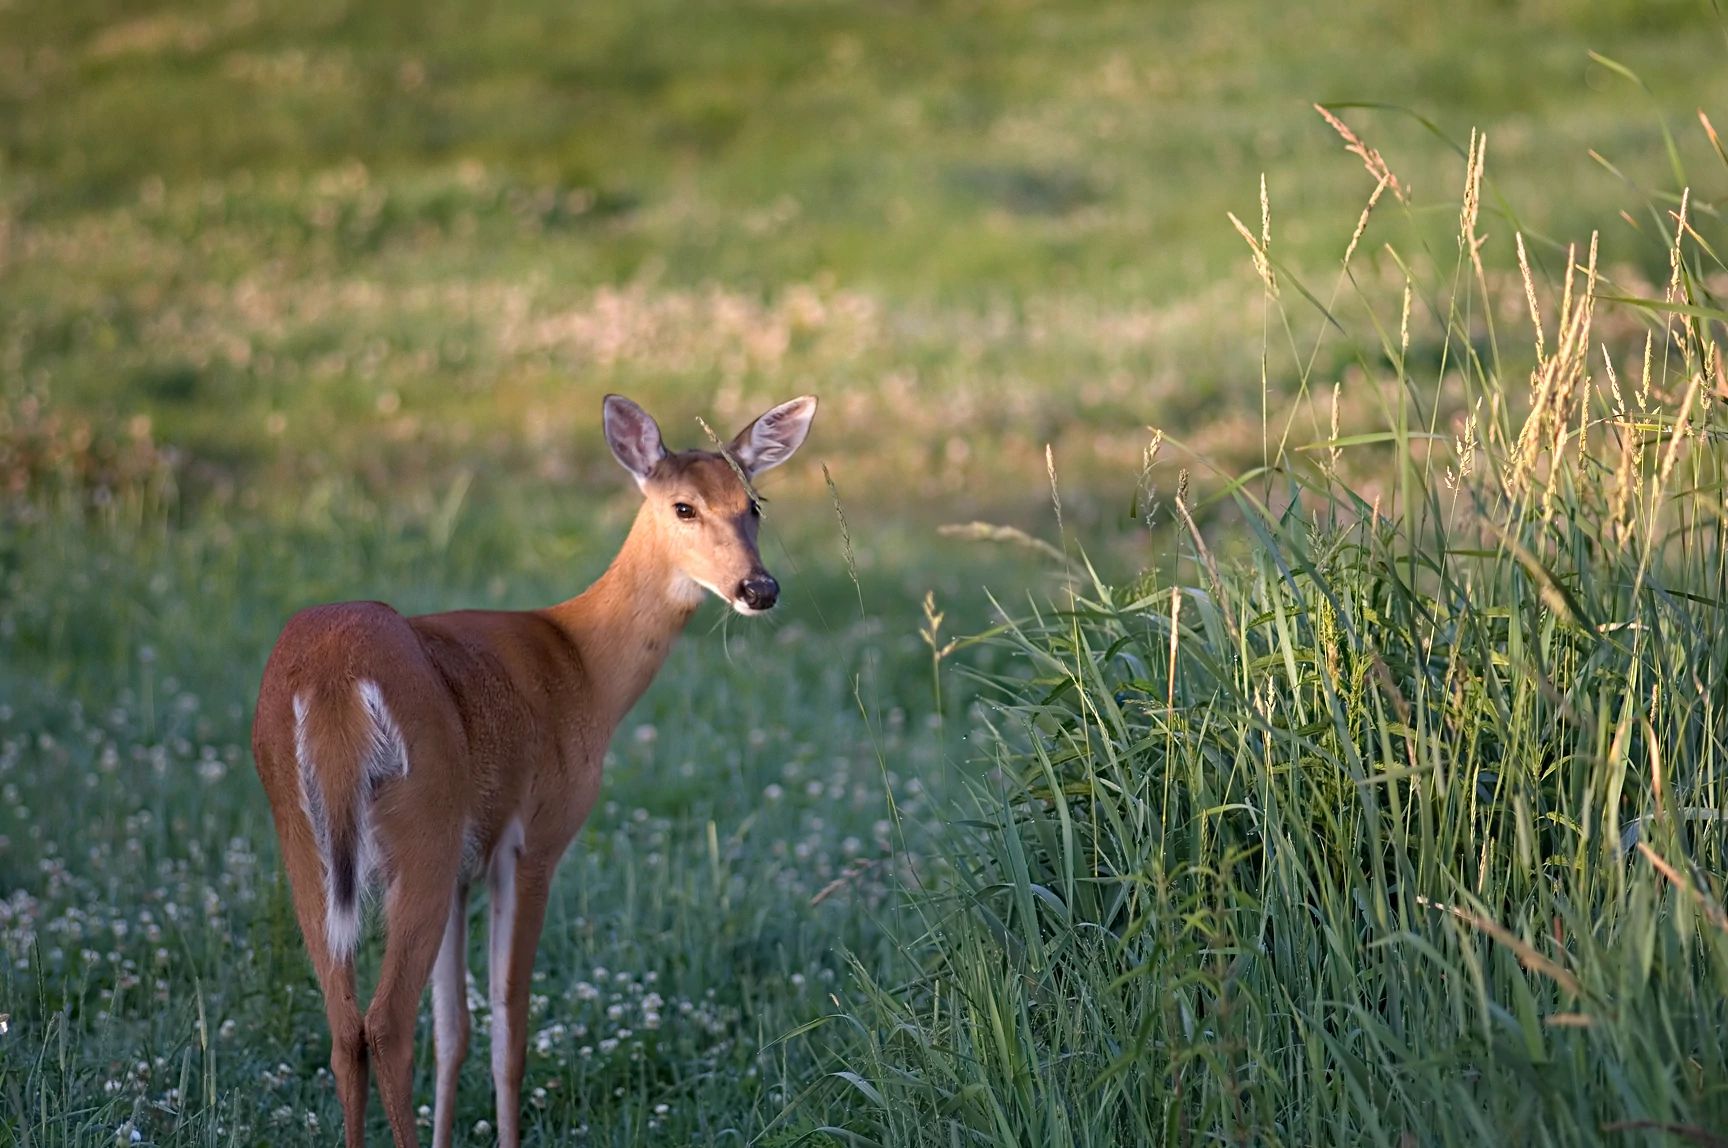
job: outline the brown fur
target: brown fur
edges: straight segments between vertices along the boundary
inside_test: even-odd
[[[379,602],[356,602],[307,608],[288,623],[266,665],[254,723],[254,757],[275,818],[302,932],[325,995],[332,1036],[332,1062],[351,1148],[362,1144],[370,1060],[397,1145],[417,1143],[411,1090],[416,1010],[452,912],[465,913],[469,858],[489,859],[513,821],[523,830],[515,868],[516,914],[508,948],[507,993],[511,1040],[497,1098],[500,1142],[515,1148],[531,967],[554,868],[591,810],[600,787],[602,761],[615,728],[648,685],[702,597],[696,581],[724,594],[761,571],[751,494],[727,457],[695,451],[664,455],[642,481],[646,499],[615,561],[585,593],[551,608],[526,612],[468,611],[408,617]],[[305,709],[301,739],[322,794],[332,850],[342,827],[368,811],[377,847],[387,938],[377,991],[362,1016],[351,959],[332,953],[326,939],[325,860],[303,801],[295,725],[295,697]],[[376,683],[406,745],[407,772],[367,783],[362,765],[373,730],[357,694],[362,680]],[[454,1050],[440,1050],[440,1076],[449,1051],[458,1062],[467,1045],[466,1003],[462,1003]],[[441,1099],[436,1140],[448,1143],[452,1111]],[[697,507],[698,521],[678,519],[676,501]]]

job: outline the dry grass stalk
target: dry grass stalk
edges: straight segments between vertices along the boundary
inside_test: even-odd
[[[1167,690],[1167,710],[1173,713],[1179,639],[1180,610],[1181,606],[1181,590],[1179,586],[1173,586],[1171,590],[1169,654]]]
[[[1640,410],[1644,412],[1650,411],[1650,403],[1652,372],[1652,363],[1654,336],[1653,332],[1647,332],[1643,356],[1639,389],[1637,394]]]
[[[1259,187],[1262,226],[1260,236],[1262,249],[1269,252],[1271,239],[1270,230],[1270,210],[1268,189],[1265,175],[1263,171],[1260,176]]]
[[[1650,769],[1653,808],[1658,812],[1666,808],[1664,769],[1660,741],[1654,737],[1654,730],[1648,718],[1640,718],[1641,723],[1648,739],[1646,751]],[[1651,684],[1651,712],[1657,712],[1655,707],[1661,704],[1662,683],[1658,680]]]
[[[1335,476],[1341,456],[1341,450],[1337,444],[1340,437],[1340,412],[1341,382],[1335,382],[1332,392],[1330,419],[1330,431],[1325,471],[1328,477]]]
[[[1538,951],[1531,945],[1497,922],[1466,909],[1441,902],[1419,895],[1417,899],[1419,904],[1449,913],[1513,952],[1521,965],[1530,972],[1545,976],[1574,996],[1582,994],[1580,984],[1572,973]]]
[[[1159,428],[1147,427],[1154,433],[1151,442],[1143,448],[1141,469],[1136,482],[1136,505],[1140,519],[1147,527],[1152,525],[1155,513],[1153,471],[1164,440],[1164,432]]]
[[[1270,265],[1266,247],[1252,234],[1234,213],[1227,212],[1227,218],[1238,232],[1250,246],[1254,268],[1270,297],[1277,298],[1279,293],[1274,273]]]
[[[1606,344],[1599,344],[1609,385],[1608,392],[1614,407],[1616,415],[1623,418],[1627,411],[1624,395],[1616,372],[1613,365],[1612,357]]]
[[[1543,453],[1548,455],[1550,480],[1564,457],[1575,413],[1582,419],[1588,400],[1588,356],[1594,299],[1593,286],[1597,277],[1598,237],[1593,234],[1587,264],[1582,270],[1585,288],[1574,291],[1575,249],[1568,248],[1566,276],[1557,325],[1557,342],[1552,354],[1540,358],[1532,376],[1534,398],[1516,447],[1510,485],[1515,494],[1528,490]],[[1551,517],[1558,488],[1551,480],[1544,489],[1543,519]]]
[[[837,876],[811,897],[808,904],[816,907],[838,892],[857,883],[881,863],[880,859],[861,858],[852,862]]]
[[[1377,150],[1367,145],[1342,121],[1322,105],[1314,104],[1315,109],[1346,143],[1346,150],[1362,159],[1369,174],[1386,183],[1401,203],[1409,203],[1409,197],[1407,192],[1390,170],[1383,158]]]
[[[1719,348],[1712,342],[1704,349],[1702,361],[1689,374],[1688,385],[1680,404],[1658,474],[1654,494],[1658,500],[1677,463],[1683,444],[1692,434],[1692,414],[1709,377],[1716,372]],[[1675,223],[1674,241],[1670,252],[1671,274],[1665,298],[1667,302],[1679,304],[1691,301],[1685,288],[1683,246],[1685,237],[1691,230],[1688,221],[1690,189],[1682,190],[1680,208],[1673,216]],[[1672,340],[1682,338],[1689,329],[1684,318],[1680,318],[1678,332],[1675,328],[1676,315],[1670,311],[1664,317],[1664,335]],[[1681,348],[1690,360],[1692,350],[1683,343]]]
[[[1545,357],[1544,331],[1523,236],[1520,231],[1515,237],[1518,260],[1535,334],[1536,357],[1539,364]]]
[[[1023,547],[1060,562],[1066,560],[1063,552],[1051,543],[1029,534],[1017,527],[974,521],[969,523],[944,524],[937,527],[938,536],[974,541],[1004,543]]]
[[[1051,445],[1047,443],[1044,450],[1046,468],[1057,527],[1059,536],[1063,533],[1063,526],[1062,505],[1059,484]]]
[[[1657,483],[1658,492],[1666,486],[1676,465],[1683,445],[1692,435],[1691,418],[1704,387],[1708,367],[1691,372],[1686,391],[1679,406],[1658,476]],[[1710,364],[1714,362],[1719,352],[1715,344],[1711,344],[1706,356]]]
[[[1644,446],[1642,434],[1628,413],[1624,395],[1607,348],[1603,345],[1602,354],[1615,413],[1612,424],[1617,430],[1619,451],[1609,509],[1611,527],[1615,544],[1623,550],[1633,533],[1635,509],[1641,504],[1640,497],[1643,468]]]
[[[1683,262],[1683,239],[1688,229],[1687,218],[1688,214],[1690,189],[1685,187],[1682,192],[1680,208],[1673,217],[1676,222],[1673,245],[1670,252],[1671,274],[1665,298],[1668,303],[1685,301],[1682,288]]]
[[[1697,113],[1700,121],[1717,155],[1724,163],[1728,165],[1728,150],[1725,150],[1723,144],[1706,113],[1700,108]]]
[[[1400,334],[1400,364],[1407,362],[1410,343],[1410,320],[1412,301],[1412,286],[1407,277],[1404,284],[1401,303]]]
[[[1447,468],[1446,480],[1449,487],[1456,493],[1475,470],[1476,455],[1479,447],[1479,416],[1481,399],[1478,399],[1476,406],[1467,417],[1462,437],[1454,441],[1458,464],[1455,472],[1451,467]]]
[[[1468,153],[1464,193],[1460,219],[1459,244],[1467,251],[1485,299],[1488,297],[1485,272],[1480,255],[1480,249],[1485,239],[1477,234],[1477,224],[1479,216],[1481,182],[1485,160],[1486,136],[1473,130]]]
[[[1219,614],[1230,636],[1233,648],[1241,648],[1240,634],[1226,598],[1226,583],[1222,578],[1216,561],[1188,507],[1189,473],[1185,468],[1179,473],[1176,495],[1174,501],[1175,507],[1195,545],[1197,554],[1207,575],[1209,586],[1219,610]]]
[[[1679,890],[1697,901],[1710,922],[1728,933],[1728,914],[1717,902],[1695,886],[1643,842],[1639,842],[1637,848],[1665,878]]]
[[[1343,258],[1343,264],[1346,268],[1368,224],[1371,213],[1388,185],[1388,178],[1382,177],[1377,183],[1360,216]]]

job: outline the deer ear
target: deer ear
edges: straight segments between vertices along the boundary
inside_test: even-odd
[[[804,441],[816,412],[817,398],[807,395],[776,406],[762,415],[738,434],[727,449],[750,477],[788,460]]]
[[[666,453],[659,428],[651,416],[634,402],[619,395],[606,395],[603,406],[603,422],[606,439],[616,459],[635,479],[639,487],[644,487],[650,474]]]

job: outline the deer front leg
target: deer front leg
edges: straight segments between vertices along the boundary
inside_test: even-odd
[[[489,977],[491,1012],[492,1067],[500,1148],[518,1148],[520,1141],[520,1091],[524,1073],[529,994],[535,954],[543,925],[551,874],[550,867],[525,863],[519,831],[495,852],[490,873],[491,913],[489,947]]]

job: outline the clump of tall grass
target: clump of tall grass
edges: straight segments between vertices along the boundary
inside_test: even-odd
[[[1185,479],[1166,505],[1187,557],[1126,587],[1101,581],[1006,625],[997,638],[1030,672],[993,682],[996,782],[979,784],[952,843],[963,887],[922,895],[921,976],[897,986],[864,978],[844,1010],[858,1036],[834,1085],[862,1103],[839,1135],[853,1143],[1083,1145],[1139,1143],[1418,1144],[1728,1143],[1728,814],[1728,542],[1723,513],[1728,444],[1721,310],[1706,286],[1724,267],[1694,227],[1687,195],[1653,205],[1645,226],[1668,246],[1666,289],[1617,288],[1589,245],[1566,249],[1544,283],[1521,236],[1488,245],[1479,231],[1485,145],[1471,141],[1455,254],[1380,252],[1405,285],[1388,300],[1351,264],[1369,217],[1356,229],[1329,304],[1272,257],[1267,215],[1257,236],[1240,223],[1265,286],[1270,331],[1292,331],[1295,306],[1315,305],[1385,406],[1379,430],[1341,434],[1336,409],[1312,443],[1272,445],[1267,466],[1228,484],[1213,502],[1238,517],[1237,546],[1207,535]],[[1515,358],[1496,281],[1512,283],[1535,331],[1528,359]],[[1393,181],[1382,160],[1334,120],[1377,177],[1376,199]],[[1375,475],[1376,493],[1343,478],[1355,453],[1390,452],[1355,472]],[[1317,356],[1290,337],[1290,356],[1306,395]],[[1438,345],[1419,367],[1409,332],[1428,324]],[[1374,335],[1350,346],[1340,296]]]

